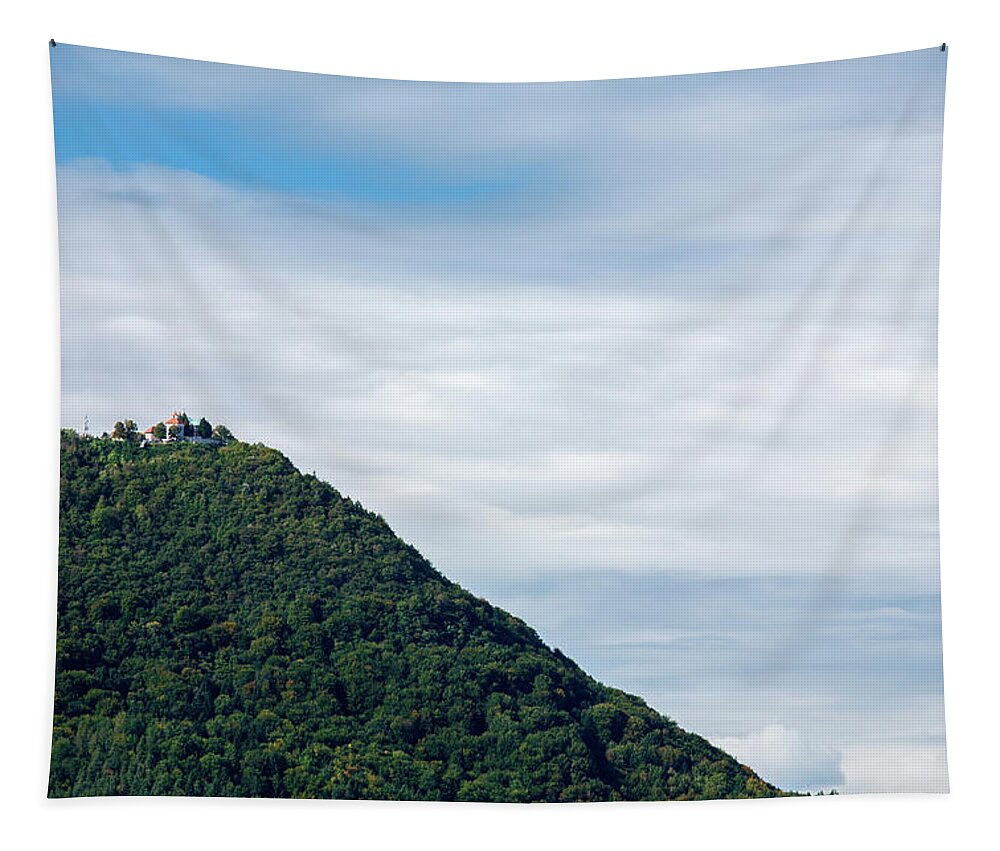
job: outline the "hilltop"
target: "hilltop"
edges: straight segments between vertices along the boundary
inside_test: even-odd
[[[279,451],[234,440],[221,446],[182,442],[147,445],[62,433],[57,664],[50,795],[200,795],[506,801],[646,800],[773,796],[781,793],[723,752],[632,697],[596,681],[521,621],[445,579],[419,552],[396,537],[384,520],[313,476],[301,474]]]

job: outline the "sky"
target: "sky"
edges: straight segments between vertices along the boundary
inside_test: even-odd
[[[52,53],[60,237],[62,424],[99,433],[126,416],[146,427],[178,409],[228,425],[240,439],[269,444],[383,517],[448,577],[519,616],[604,683],[624,689],[729,751],[782,788],[850,792],[947,790],[938,579],[936,352],[939,184],[946,55],[935,48],[839,62],[661,78],[525,84],[434,83],[338,77],[162,58],[59,44]]]

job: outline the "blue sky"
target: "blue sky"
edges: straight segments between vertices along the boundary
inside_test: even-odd
[[[449,577],[517,613],[601,680],[640,694],[658,709],[721,744],[782,786],[852,791],[937,790],[946,787],[938,592],[935,406],[937,237],[944,56],[936,49],[807,66],[664,78],[547,84],[443,84],[333,77],[192,62],[61,45],[52,52],[61,239],[63,422],[79,429],[86,413],[98,432],[126,414],[150,424],[177,407],[229,424],[242,438],[266,441],[382,515]]]

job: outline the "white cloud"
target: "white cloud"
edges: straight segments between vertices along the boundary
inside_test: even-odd
[[[474,562],[527,572],[543,569],[701,570],[709,573],[824,572],[835,557],[841,570],[923,576],[936,571],[933,374],[926,352],[935,306],[920,291],[910,304],[903,288],[852,285],[845,313],[840,281],[818,284],[815,292],[765,290],[755,295],[564,284],[485,274],[458,285],[419,266],[437,251],[425,243],[433,233],[441,249],[492,258],[452,222],[409,223],[394,237],[394,220],[360,229],[341,203],[302,205],[285,196],[224,187],[203,177],[153,168],[123,173],[87,162],[60,169],[63,300],[64,402],[67,423],[111,423],[128,412],[144,423],[182,405],[281,447],[296,461],[382,512],[400,532],[451,574]],[[386,275],[385,244],[417,259],[413,273]],[[343,255],[373,258],[363,273]],[[169,340],[176,350],[168,370],[160,353]]]
[[[716,740],[715,744],[727,751],[745,764],[752,766],[759,775],[783,789],[797,791],[819,791],[842,787],[844,780],[840,767],[841,756],[835,749],[818,745],[807,738],[801,731],[774,724],[744,736],[726,737]]]
[[[852,747],[845,749],[840,767],[844,777],[844,791],[851,793],[944,793],[949,791],[946,750],[944,746],[880,745],[878,746]]]

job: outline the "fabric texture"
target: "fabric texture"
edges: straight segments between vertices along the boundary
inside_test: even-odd
[[[656,78],[534,83],[447,83],[328,76],[175,59],[59,44],[51,46],[61,268],[62,424],[58,638],[50,795],[196,795],[506,801],[656,800],[831,793],[947,791],[938,552],[936,349],[940,175],[947,51],[944,47],[807,65]]]

